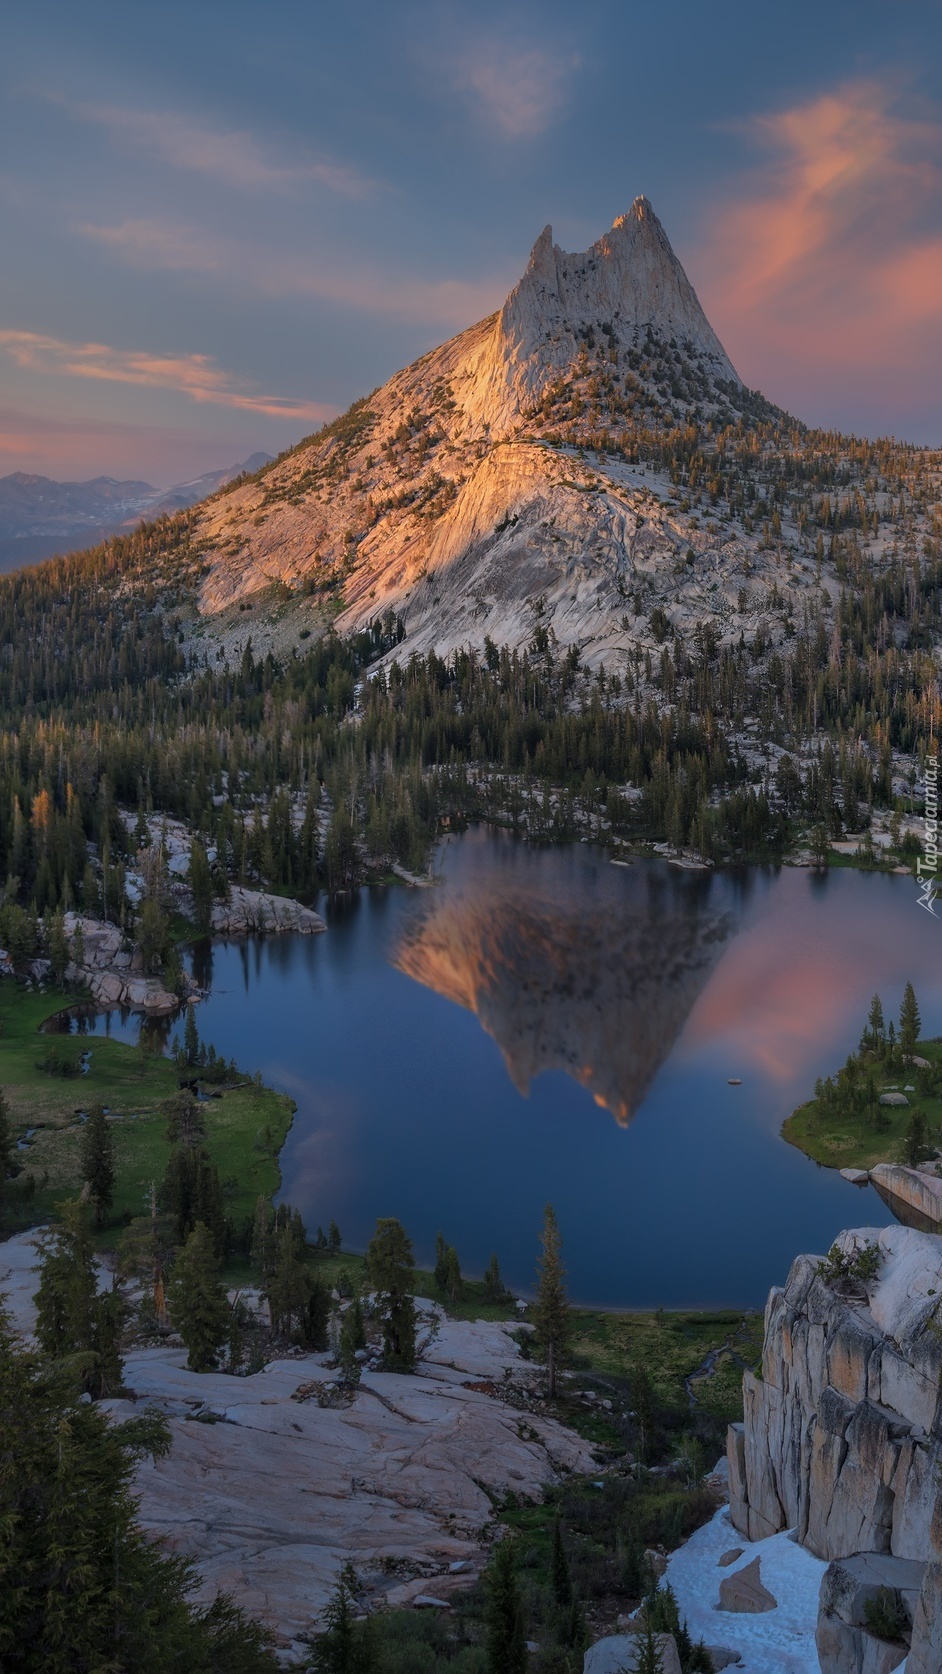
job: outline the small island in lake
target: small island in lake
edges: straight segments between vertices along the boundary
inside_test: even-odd
[[[872,1170],[878,1164],[899,1164],[911,1169],[933,1169],[942,1143],[942,1039],[920,1040],[921,1018],[911,982],[905,985],[898,1024],[885,1020],[880,996],[874,995],[857,1052],[850,1055],[836,1074],[816,1081],[814,1098],[794,1111],[782,1126],[783,1137],[817,1162],[838,1169]]]

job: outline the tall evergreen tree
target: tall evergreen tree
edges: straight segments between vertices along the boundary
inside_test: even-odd
[[[488,1674],[524,1674],[528,1663],[522,1605],[516,1573],[514,1543],[510,1537],[499,1539],[492,1553],[485,1576],[486,1596],[486,1650]]]
[[[213,1369],[217,1363],[218,1351],[228,1335],[230,1310],[226,1294],[217,1276],[219,1264],[211,1231],[203,1222],[197,1221],[175,1261],[168,1288],[168,1302],[172,1323],[181,1336],[188,1351],[188,1365],[191,1370],[201,1372]]]
[[[174,1216],[176,1242],[183,1245],[197,1221],[202,1221],[212,1232],[217,1253],[221,1257],[224,1253],[227,1241],[227,1227],[222,1188],[216,1167],[205,1148],[175,1147],[171,1151],[160,1195],[161,1206]]]
[[[101,1104],[93,1106],[88,1113],[82,1134],[81,1157],[81,1175],[87,1189],[88,1198],[93,1207],[95,1226],[101,1226],[113,1201],[115,1180],[114,1146],[111,1127]]]
[[[488,1301],[494,1304],[499,1304],[509,1300],[509,1294],[502,1280],[497,1254],[492,1253],[489,1263],[484,1275],[483,1283],[486,1297]]]
[[[366,1253],[366,1262],[370,1281],[379,1296],[384,1318],[384,1358],[391,1368],[404,1371],[411,1370],[415,1361],[415,1311],[412,1293],[414,1262],[412,1244],[398,1220],[393,1218],[380,1218]]]
[[[541,1256],[538,1268],[538,1294],[534,1309],[534,1319],[536,1338],[547,1361],[549,1399],[555,1399],[557,1374],[565,1357],[571,1329],[571,1314],[565,1286],[565,1272],[561,1254],[562,1242],[554,1209],[549,1203],[545,1210],[541,1242]]]
[[[879,994],[875,993],[872,998],[868,1016],[868,1028],[866,1034],[867,1043],[874,1052],[879,1053],[885,1041],[886,1030],[882,1004]]]
[[[558,1515],[554,1521],[551,1557],[551,1583],[555,1604],[561,1608],[567,1608],[572,1604],[573,1590],[568,1560],[563,1542],[560,1520]]]
[[[60,1206],[60,1222],[40,1236],[40,1277],[36,1295],[37,1318],[36,1339],[46,1357],[71,1365],[83,1390],[97,1399],[121,1387],[120,1339],[127,1315],[126,1300],[118,1286],[100,1294],[92,1240],[83,1204],[71,1201]]]
[[[194,1005],[191,1000],[187,1005],[184,1029],[183,1048],[187,1066],[192,1068],[198,1064],[200,1043]]]
[[[189,882],[193,900],[194,921],[201,935],[206,935],[211,928],[213,899],[213,888],[212,877],[206,851],[201,841],[195,837],[191,844],[189,866]]]
[[[904,1057],[909,1058],[914,1055],[921,1030],[921,1019],[912,982],[906,982],[900,1010],[899,1029],[899,1046]]]
[[[197,1578],[188,1564],[147,1541],[139,1525],[131,1478],[141,1456],[166,1454],[170,1444],[165,1421],[151,1412],[115,1426],[92,1404],[81,1401],[79,1384],[17,1341],[7,1316],[0,1310],[0,1516],[4,1534],[0,1573],[0,1667],[15,1674],[90,1674],[90,1670],[164,1674],[277,1674],[270,1635],[223,1597],[207,1608],[195,1608],[188,1599]]]

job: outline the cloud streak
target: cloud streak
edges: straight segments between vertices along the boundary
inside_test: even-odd
[[[504,139],[511,141],[533,140],[544,133],[554,122],[566,103],[570,78],[579,60],[537,47],[515,48],[498,39],[482,40],[464,47],[453,59],[451,68],[454,85],[484,125],[499,132]]]
[[[912,409],[914,395],[932,412],[939,354],[942,350],[942,218],[938,209],[942,174],[942,120],[936,115],[899,109],[895,86],[871,80],[853,82],[785,110],[755,119],[747,131],[767,155],[738,196],[715,212],[694,265],[709,311],[744,375],[778,400],[801,401],[801,390],[827,403],[838,379],[858,396],[869,389],[890,415],[896,402]]]
[[[22,370],[43,375],[54,375],[171,391],[183,395],[198,404],[210,404],[267,417],[301,421],[323,421],[335,415],[336,407],[275,396],[257,395],[240,389],[236,381],[205,355],[158,356],[147,351],[119,349],[95,342],[73,343],[40,333],[0,329],[0,346]]]
[[[147,217],[126,220],[112,226],[81,224],[76,231],[110,249],[130,265],[151,270],[157,268],[210,275],[225,285],[272,298],[301,297],[329,301],[366,313],[453,329],[467,326],[499,306],[509,285],[506,280],[474,281],[417,278],[384,274],[361,266],[336,266],[294,255],[279,255],[185,224]]]
[[[286,162],[273,160],[250,131],[219,129],[177,110],[147,111],[94,102],[74,103],[58,98],[54,100],[78,120],[106,129],[116,143],[142,151],[177,169],[206,176],[220,184],[240,190],[283,191],[300,185],[317,184],[344,198],[363,199],[373,192],[377,184],[351,165],[324,158]]]

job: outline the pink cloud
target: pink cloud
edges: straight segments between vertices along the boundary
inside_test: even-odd
[[[0,345],[20,368],[32,372],[175,391],[200,404],[212,404],[262,416],[307,422],[325,420],[335,415],[336,407],[275,396],[256,395],[240,390],[231,375],[218,368],[207,355],[158,356],[147,351],[119,349],[95,342],[71,343],[40,333],[0,329]]]
[[[942,122],[937,115],[898,109],[895,88],[876,81],[857,81],[783,111],[756,119],[748,131],[767,156],[744,184],[742,195],[714,211],[693,263],[706,307],[745,380],[801,412],[802,395],[820,406],[848,391],[886,402],[889,429],[893,411],[902,402],[938,415],[936,370],[942,350],[942,220],[938,207],[942,172]]]

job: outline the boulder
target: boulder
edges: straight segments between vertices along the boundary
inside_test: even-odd
[[[777,1601],[761,1581],[760,1560],[758,1556],[741,1569],[724,1578],[720,1583],[718,1609],[734,1613],[757,1614],[777,1609]]]
[[[925,1569],[924,1563],[875,1553],[864,1553],[830,1564],[821,1583],[816,1642],[822,1674],[890,1674],[906,1659],[908,1638],[920,1595]],[[904,1626],[897,1640],[882,1639],[869,1630],[866,1607],[874,1605],[882,1594],[890,1597],[899,1607]]]
[[[584,1654],[583,1674],[634,1674],[638,1667],[643,1639],[638,1632],[608,1636],[598,1641]],[[654,1637],[660,1652],[663,1674],[681,1674],[681,1663],[673,1635],[658,1634]]]
[[[727,1567],[738,1560],[743,1554],[743,1548],[733,1548],[719,1556],[718,1563],[720,1567]]]
[[[706,1648],[712,1664],[714,1674],[721,1674],[721,1671],[729,1667],[742,1663],[742,1653],[734,1648],[722,1645],[715,1645],[709,1644]]]
[[[898,1107],[908,1106],[909,1101],[903,1092],[893,1091],[880,1095],[878,1103],[883,1106]]]
[[[849,1182],[858,1186],[864,1186],[868,1184],[870,1178],[869,1171],[859,1168],[846,1167],[839,1170],[841,1177]]]
[[[293,899],[233,886],[228,901],[216,903],[212,911],[212,927],[215,934],[237,936],[252,933],[277,933],[316,934],[327,929],[324,920],[315,912]]]

